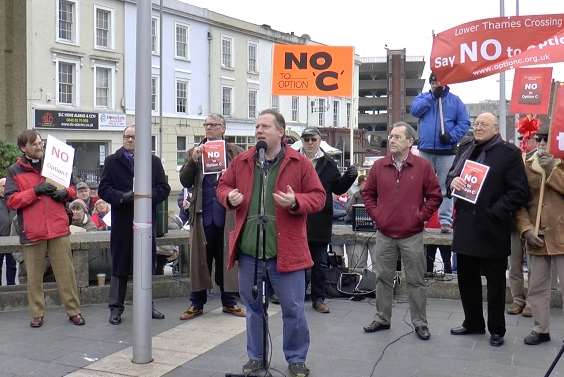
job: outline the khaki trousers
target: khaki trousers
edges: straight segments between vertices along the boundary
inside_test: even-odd
[[[549,333],[550,319],[551,278],[551,261],[554,266],[559,277],[560,282],[564,282],[564,255],[550,256],[541,256],[529,255],[529,289],[527,301],[531,307],[534,320],[534,326],[533,330],[539,333]],[[564,301],[564,290],[560,290]]]
[[[27,245],[23,247],[25,264],[27,273],[27,295],[31,313],[33,317],[39,317],[44,315],[45,307],[45,302],[43,286],[43,278],[45,270],[45,259],[48,255],[56,281],[61,302],[62,302],[68,315],[73,316],[80,313],[80,307],[77,284],[72,259],[70,241],[69,236],[64,236],[55,239],[40,241],[32,245]]]
[[[515,303],[521,306],[525,306],[527,293],[525,289],[524,282],[523,264],[524,252],[521,241],[520,235],[516,232],[511,232],[511,254],[509,260],[509,276],[510,289],[513,301]]]
[[[374,321],[384,324],[390,324],[392,312],[393,288],[393,282],[396,272],[398,258],[400,254],[407,284],[408,298],[412,323],[415,327],[422,326],[427,326],[426,309],[426,287],[424,276],[426,269],[426,256],[423,243],[423,236],[422,232],[406,238],[394,239],[377,232],[375,236],[375,247],[370,250],[373,263],[372,269],[376,274],[376,312]]]

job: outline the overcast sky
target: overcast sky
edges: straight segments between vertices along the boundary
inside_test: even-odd
[[[353,45],[360,56],[385,56],[385,45],[392,49],[406,48],[407,56],[424,56],[426,63],[424,78],[430,74],[429,59],[432,43],[432,30],[437,33],[466,22],[480,19],[500,16],[500,3],[495,0],[469,0],[465,1],[441,0],[428,1],[408,0],[371,0],[325,1],[291,0],[280,1],[266,0],[181,0],[194,5],[257,24],[269,24],[272,28],[285,32],[293,32],[298,35],[309,34],[313,40],[330,45]],[[499,74],[475,81],[452,85],[451,90],[462,98],[464,102],[475,102],[487,99],[499,99]],[[519,15],[564,13],[564,0],[519,0]],[[564,62],[554,65],[553,78],[564,82]],[[505,0],[505,16],[516,15],[516,0]],[[512,71],[506,71],[506,97],[510,99],[513,75]]]

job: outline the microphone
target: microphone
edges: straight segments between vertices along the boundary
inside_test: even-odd
[[[267,143],[263,140],[259,140],[256,144],[256,148],[258,155],[258,160],[261,166],[263,166],[265,161],[265,154],[267,147]]]

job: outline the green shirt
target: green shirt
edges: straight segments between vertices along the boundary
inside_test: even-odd
[[[272,193],[274,192],[276,180],[279,172],[281,158],[277,158],[272,165],[267,171],[265,182],[264,212],[267,219],[265,230],[266,235],[265,250],[265,259],[277,258],[277,234],[275,212],[275,206]],[[257,213],[259,206],[259,190],[261,174],[260,168],[257,166],[254,171],[254,180],[251,201],[249,210],[238,247],[241,253],[254,257],[256,256],[256,252],[257,222],[258,218]],[[259,242],[259,258],[262,258],[262,233]]]

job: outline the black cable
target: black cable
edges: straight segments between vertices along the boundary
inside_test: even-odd
[[[405,319],[409,310],[406,309],[403,319],[403,322],[408,325],[407,326],[411,328],[412,330],[396,338],[387,344],[382,351],[379,357],[374,364],[371,372],[370,377],[373,377],[375,372],[376,368],[383,358],[385,353],[388,348],[405,337],[413,333],[414,333],[414,329],[412,325],[408,323]]]

